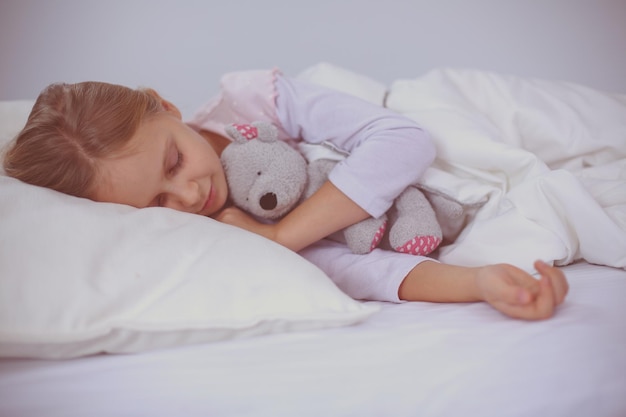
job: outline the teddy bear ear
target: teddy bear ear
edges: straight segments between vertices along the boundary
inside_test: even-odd
[[[255,125],[251,124],[233,124],[225,127],[226,133],[232,138],[234,142],[239,143],[245,143],[250,140],[259,138],[260,133]]]
[[[225,131],[228,136],[236,143],[244,143],[248,140],[243,134],[238,126],[239,125],[231,124],[233,125],[229,125],[225,126]]]
[[[251,123],[257,130],[258,134],[257,138],[264,142],[273,142],[278,140],[278,130],[275,125],[271,124],[272,123],[261,121]]]

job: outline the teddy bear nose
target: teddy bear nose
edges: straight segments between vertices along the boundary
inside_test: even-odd
[[[277,197],[275,193],[270,192],[263,195],[260,199],[260,206],[265,210],[270,210],[274,209],[277,205]]]

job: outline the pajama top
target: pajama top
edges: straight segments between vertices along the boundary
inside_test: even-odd
[[[224,127],[233,123],[244,124],[260,121],[270,122],[277,126],[280,139],[297,148],[299,143],[315,144],[333,149],[336,153],[346,155],[331,171],[328,178],[334,185],[373,217],[379,217],[389,209],[398,195],[408,186],[415,183],[435,158],[435,148],[428,134],[413,121],[383,107],[331,89],[283,76],[277,69],[266,71],[246,71],[226,74],[222,79],[220,93],[198,110],[188,124],[197,130],[208,130],[226,137]],[[344,244],[324,239],[300,251],[301,255],[322,269],[342,291],[357,299],[399,302],[398,289],[406,274],[421,262],[432,258],[376,249],[365,255],[354,255]]]

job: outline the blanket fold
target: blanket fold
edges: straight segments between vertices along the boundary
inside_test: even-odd
[[[431,132],[438,149],[438,160],[424,176],[421,185],[430,189],[439,190],[468,205],[485,202],[471,217],[455,242],[443,247],[437,257],[444,262],[465,265],[478,265],[507,261],[532,272],[534,259],[541,259],[561,266],[579,260],[626,269],[626,96],[605,93],[570,83],[519,78],[472,70],[438,69],[414,80],[399,80],[393,83],[387,97],[387,107],[411,117]]]

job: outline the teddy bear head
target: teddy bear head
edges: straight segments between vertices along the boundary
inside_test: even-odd
[[[286,143],[279,140],[277,128],[270,123],[256,122],[249,125],[231,125],[224,128],[232,141],[222,152],[221,159],[229,189],[230,198],[236,206],[259,218],[274,220],[280,218],[293,208],[300,200],[307,183],[307,162],[301,154]]]

